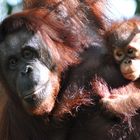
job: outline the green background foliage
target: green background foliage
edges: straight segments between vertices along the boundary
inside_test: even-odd
[[[140,0],[136,0],[137,4],[137,6],[136,13],[140,13]]]

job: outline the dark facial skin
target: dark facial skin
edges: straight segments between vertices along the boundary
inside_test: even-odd
[[[25,109],[31,114],[37,115],[41,115],[45,113],[47,113],[51,111],[54,105],[56,96],[57,96],[59,89],[59,73],[56,73],[58,72],[52,70],[52,60],[51,60],[49,52],[46,52],[45,54],[43,48],[47,47],[43,41],[39,33],[33,34],[25,30],[21,30],[15,33],[9,34],[8,34],[4,40],[0,45],[0,66],[2,71],[3,78],[10,92],[10,94],[16,94],[13,96],[16,96],[22,104]],[[44,110],[43,106],[46,105],[46,106]],[[42,56],[44,52],[45,55],[46,56]]]
[[[126,79],[131,80],[133,81],[138,79],[140,76],[140,33],[139,33],[134,36],[134,37],[128,45],[123,47],[116,47],[113,52],[114,52],[114,57],[116,61],[116,62],[120,64],[120,69],[122,74]]]

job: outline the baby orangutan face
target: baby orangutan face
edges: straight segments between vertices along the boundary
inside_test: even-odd
[[[137,33],[131,41],[127,46],[119,47],[115,47],[114,52],[113,50],[114,54],[114,57],[116,61],[120,66],[120,69],[122,74],[126,79],[131,80],[133,81],[138,79],[140,76],[140,33]]]

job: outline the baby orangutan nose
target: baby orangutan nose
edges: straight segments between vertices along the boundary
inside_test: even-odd
[[[127,65],[127,64],[131,64],[132,63],[131,59],[126,59],[122,62]]]

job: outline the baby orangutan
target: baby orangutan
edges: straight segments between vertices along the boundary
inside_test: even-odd
[[[109,36],[110,36],[110,40],[111,40],[116,43],[112,43],[111,51],[112,50],[115,61],[117,62],[120,68],[120,70],[122,74],[126,79],[134,81],[138,79],[140,76],[140,32],[138,24],[136,21],[127,21],[117,26],[112,29]]]
[[[117,87],[112,87],[109,82],[109,85],[105,78],[97,78],[93,83],[93,87],[98,95],[101,97],[101,102],[103,106],[107,110],[127,119],[133,116],[139,108],[140,106],[140,83],[139,79],[140,75],[140,34],[139,26],[140,22],[134,19],[126,21],[125,21],[121,23],[117,23],[110,28],[112,29],[107,32],[106,36],[108,49],[110,54],[114,59],[113,62],[115,59],[116,65],[114,62],[114,66],[115,64],[117,69],[118,66],[118,71],[120,68],[120,74],[122,74],[122,79],[126,80],[128,84],[121,84]]]

